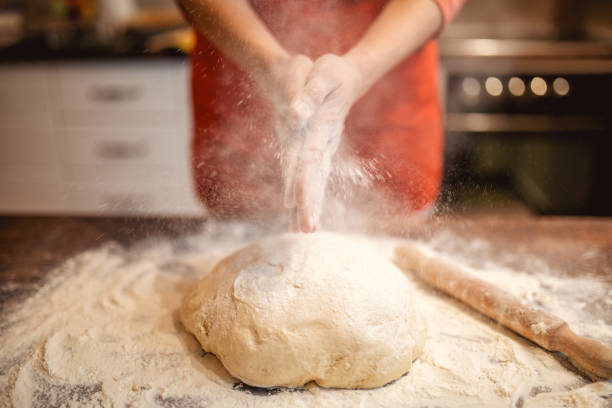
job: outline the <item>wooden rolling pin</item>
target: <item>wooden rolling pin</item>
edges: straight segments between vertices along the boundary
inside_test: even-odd
[[[405,243],[398,246],[395,253],[395,262],[402,268],[417,272],[425,282],[463,302],[547,350],[564,352],[573,365],[595,380],[612,378],[612,349],[597,341],[580,336],[573,332],[566,322],[554,316],[523,303],[517,298],[491,284],[471,276],[450,262],[436,257],[414,244]]]

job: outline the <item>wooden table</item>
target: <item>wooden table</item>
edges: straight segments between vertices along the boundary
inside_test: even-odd
[[[204,219],[103,218],[51,217],[17,217],[0,217],[0,305],[4,308],[25,298],[37,287],[48,272],[64,260],[84,250],[96,247],[111,240],[127,246],[148,238],[168,239],[198,231],[207,220]],[[467,215],[445,216],[430,220],[418,235],[426,237],[442,230],[466,237],[466,241],[477,239],[486,240],[489,254],[511,251],[526,256],[538,256],[547,262],[556,272],[566,276],[584,275],[597,277],[612,287],[612,218],[539,217],[499,213],[492,215]]]

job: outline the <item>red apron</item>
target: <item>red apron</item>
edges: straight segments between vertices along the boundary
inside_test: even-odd
[[[201,35],[197,35],[197,47],[191,55],[194,128],[192,147],[192,164],[194,180],[198,196],[213,214],[223,217],[258,216],[281,210],[281,173],[272,121],[272,107],[261,95],[253,81]],[[402,62],[377,82],[352,108],[347,118],[341,150],[353,154],[361,163],[375,163],[375,173],[383,178],[354,195],[392,203],[394,211],[410,212],[431,205],[437,198],[442,174],[443,132],[440,104],[438,98],[438,59],[436,43],[430,40],[417,52]],[[343,54],[355,44],[379,13],[385,2],[378,0],[322,0],[296,1],[252,0],[253,7],[283,46],[291,53],[302,53],[314,59],[325,53]]]

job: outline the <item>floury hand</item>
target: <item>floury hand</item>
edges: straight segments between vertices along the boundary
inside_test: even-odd
[[[284,203],[291,211],[295,231],[311,232],[317,229],[332,158],[338,147],[344,126],[344,121],[353,103],[371,86],[407,56],[412,55],[437,33],[462,4],[463,0],[389,0],[360,38],[344,56],[325,54],[313,63],[307,56],[290,54],[272,33],[248,0],[177,0],[187,19],[219,49],[260,85],[264,94],[270,98],[276,110],[276,130],[280,144],[284,184]]]
[[[339,146],[344,127],[344,122],[351,107],[363,91],[362,76],[357,67],[347,58],[327,53],[315,61],[303,87],[293,100],[284,123],[291,131],[284,155],[281,147],[284,182],[284,205],[291,211],[292,227],[294,231],[313,232],[318,228],[321,215],[327,182],[331,169],[332,159]]]
[[[281,57],[265,71],[255,77],[263,93],[272,103],[274,107],[274,124],[280,150],[280,158],[283,182],[283,198],[285,207],[290,208],[292,230],[296,232],[300,231],[309,232],[300,227],[301,223],[296,200],[296,190],[295,181],[298,173],[302,151],[305,146],[306,136],[306,124],[312,115],[305,115],[300,105],[302,103],[298,98],[306,85],[314,64],[308,57],[300,55]]]

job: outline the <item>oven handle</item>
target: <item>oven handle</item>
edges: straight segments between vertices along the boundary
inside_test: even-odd
[[[603,117],[582,115],[555,116],[549,115],[523,114],[466,113],[465,113],[446,113],[446,130],[453,132],[473,132],[477,133],[488,132],[560,132],[591,131],[602,131],[608,129],[609,126]]]

